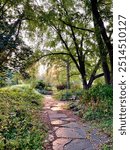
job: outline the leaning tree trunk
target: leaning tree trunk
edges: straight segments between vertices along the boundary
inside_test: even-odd
[[[106,46],[104,44],[103,39],[101,35],[100,28],[98,24],[97,19],[95,14],[94,5],[92,2],[96,0],[91,0],[92,6],[92,12],[94,25],[95,29],[95,33],[99,49],[101,61],[102,63],[102,68],[104,73],[105,81],[108,85],[109,84],[111,83],[111,77],[107,61],[107,55]]]
[[[109,54],[111,69],[111,84],[113,81],[113,47],[111,43],[109,38],[108,38],[104,24],[98,10],[97,1],[98,0],[91,0],[92,16],[93,14],[94,21],[97,25],[99,29],[99,33],[101,36],[106,46],[107,50]]]
[[[96,37],[98,44],[100,55],[102,65],[103,73],[104,71],[104,76],[106,84],[110,84],[111,82],[111,78],[109,69],[107,61],[107,54],[105,49],[104,44],[100,35],[98,31],[98,28],[95,26],[96,33],[95,31],[96,35]]]

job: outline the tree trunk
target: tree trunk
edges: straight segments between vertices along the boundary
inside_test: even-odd
[[[88,83],[87,85],[86,75],[82,74],[81,77],[82,77],[82,81],[83,89],[88,89]]]
[[[110,84],[111,82],[110,73],[108,65],[106,61],[103,61],[102,64],[102,66],[104,74],[106,84]]]
[[[111,82],[111,78],[109,69],[107,61],[107,55],[106,57],[107,54],[105,49],[104,44],[100,35],[98,31],[98,27],[96,25],[95,27],[95,31],[96,37],[98,44],[100,55],[102,65],[103,73],[104,71],[104,76],[106,84],[110,84]]]
[[[83,89],[88,89],[88,86],[86,76],[86,71],[85,64],[85,60],[80,59],[79,62],[80,66],[80,70],[79,71],[81,75],[82,81]]]
[[[97,70],[98,70],[101,63],[101,59],[100,58],[97,64],[96,64],[91,74],[88,84],[88,88],[90,88],[92,85],[93,81],[97,78],[101,77],[105,74],[103,73],[96,75]]]
[[[97,40],[100,53],[101,63],[102,61],[102,67],[104,74],[104,76],[106,84],[110,84],[111,82],[111,78],[109,69],[107,61],[107,58],[105,50],[104,44],[100,35],[100,33],[99,35],[97,31],[96,33],[96,36]]]
[[[66,71],[67,83],[67,89],[70,89],[70,63],[68,59],[66,62]]]
[[[72,38],[75,45],[76,55],[78,56],[78,60],[75,58],[68,45],[64,39],[63,38],[61,34],[61,31],[55,27],[55,29],[56,29],[59,36],[62,42],[69,54],[69,55],[76,66],[78,70],[80,73],[82,80],[83,89],[88,89],[88,87],[86,77],[85,63],[85,59],[82,52],[81,54],[80,51],[79,46],[76,39],[76,36],[72,27],[73,26],[70,26],[72,34]]]
[[[92,3],[96,0],[91,0],[92,6],[92,12],[94,25],[95,29],[95,33],[99,49],[101,61],[102,63],[102,67],[104,74],[106,84],[110,84],[111,82],[111,78],[109,69],[107,61],[107,53],[106,48],[103,41],[100,30],[100,28],[97,22],[97,18],[96,17],[94,8],[96,8],[93,6],[96,6]]]
[[[112,80],[113,76],[112,78],[113,75],[113,47],[111,43],[109,38],[108,38],[104,24],[100,15],[98,11],[97,0],[91,0],[91,5],[93,17],[95,18],[95,22],[99,28],[99,33],[102,37],[105,44],[108,52],[109,54],[111,69],[111,84],[113,81],[112,82],[113,78]]]

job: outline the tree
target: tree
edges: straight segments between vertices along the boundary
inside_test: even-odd
[[[88,89],[91,85],[90,82],[87,82],[87,75],[88,77],[86,70],[86,60],[90,58],[89,57],[88,53],[95,53],[92,49],[93,44],[95,44],[94,40],[86,39],[86,35],[87,36],[91,38],[93,37],[93,35],[89,33],[92,32],[93,34],[93,31],[89,29],[88,31],[86,28],[84,32],[82,27],[81,29],[77,26],[84,26],[88,25],[89,20],[86,20],[84,15],[79,13],[79,12],[74,11],[73,12],[71,7],[75,8],[74,1],[72,1],[69,3],[69,1],[63,2],[65,1],[55,1],[55,3],[52,3],[52,9],[45,13],[40,11],[41,15],[40,17],[39,15],[39,21],[44,23],[45,24],[49,27],[50,27],[48,31],[49,31],[48,35],[50,35],[53,37],[52,41],[50,41],[51,44],[50,45],[54,47],[55,47],[57,42],[59,42],[65,50],[65,52],[61,52],[65,55],[68,55],[72,60],[76,66],[81,75],[83,86],[84,89]],[[93,72],[91,74],[95,76],[96,72],[94,70],[95,75]],[[104,74],[100,74],[98,77],[102,76]],[[93,81],[97,78],[93,78],[89,77],[94,80]],[[51,31],[53,34],[53,35],[50,33]],[[96,67],[97,68],[96,71],[97,71],[98,68]],[[71,6],[70,4],[71,2]]]
[[[4,62],[7,62],[9,58],[12,54],[13,50],[14,52],[16,48],[19,44],[20,46],[20,41],[19,37],[18,37],[21,25],[21,22],[24,15],[23,12],[19,12],[18,13],[16,9],[16,13],[17,12],[15,15],[11,15],[13,14],[13,6],[15,6],[18,4],[12,2],[12,3],[7,0],[4,0],[4,1],[0,3],[0,65],[4,64]],[[13,5],[11,9],[11,4]]]
[[[102,64],[105,76],[106,81],[109,85],[110,81],[112,84],[113,68],[113,47],[111,43],[110,38],[108,37],[106,29],[103,21],[101,16],[99,12],[99,9],[97,0],[92,0],[90,1],[93,18],[95,30],[96,38],[97,36],[97,41],[98,43],[101,56]],[[110,75],[109,68],[107,64],[107,59],[106,57],[108,51],[109,55],[111,68],[111,78]],[[107,53],[106,51],[105,49],[107,49]]]
[[[31,9],[30,5],[31,1],[26,1],[18,0],[14,1],[4,0],[0,2],[0,63],[1,71],[3,70],[4,72],[5,68],[9,68],[21,73],[25,78],[30,76],[25,72],[25,64],[27,60],[28,59],[32,56],[33,52],[32,49],[23,42],[22,35],[22,31],[24,27],[25,29],[25,25],[24,23],[26,19],[32,16],[31,13],[29,13]]]
[[[70,73],[69,61],[71,60],[76,67],[81,77],[83,88],[86,89],[90,88],[94,81],[99,77],[104,76],[107,84],[109,84],[112,80],[110,73],[112,74],[112,66],[111,39],[108,35],[108,30],[109,27],[105,28],[104,22],[108,22],[108,15],[110,12],[111,7],[106,6],[106,3],[102,1],[95,1],[93,0],[89,1],[63,0],[58,0],[40,1],[36,2],[32,0],[23,1],[21,0],[14,1],[3,0],[0,6],[1,18],[2,18],[1,39],[3,40],[1,46],[2,47],[0,59],[1,63],[10,65],[15,66],[15,68],[19,68],[20,71],[23,72],[34,63],[39,60],[48,56],[60,58],[60,59],[56,61],[62,60],[66,65],[66,75],[68,89],[70,87],[69,83],[70,77]],[[39,38],[38,44],[34,43],[39,46],[35,46],[33,50],[23,44],[21,37],[23,38],[21,32],[24,29],[28,35],[30,34]],[[12,42],[15,46],[10,45]],[[12,13],[9,15],[8,11],[9,11]],[[5,44],[4,43],[4,39],[6,39]],[[107,4],[108,2],[111,0],[107,0]],[[107,9],[104,12],[103,9]],[[92,22],[94,22],[94,27],[92,23]],[[109,66],[111,66],[111,71],[109,67]],[[101,69],[101,64],[102,66],[102,72]],[[6,8],[10,8],[8,10]],[[39,45],[39,41],[41,42]],[[27,75],[25,72],[25,76]]]
[[[66,88],[69,89],[70,89],[70,70],[71,72],[70,68],[72,61],[71,61],[69,56],[63,55],[59,52],[60,53],[56,52],[54,54],[54,50],[53,53],[51,53],[45,56],[44,57],[41,61],[43,61],[44,64],[47,65],[48,69],[48,73],[52,68],[55,68],[55,66],[60,69],[57,70],[57,77],[59,73],[59,76],[62,69],[62,72],[65,72],[65,77],[66,81],[63,82],[66,82]],[[61,78],[63,78],[63,73],[62,76]],[[53,76],[52,74],[51,76]]]

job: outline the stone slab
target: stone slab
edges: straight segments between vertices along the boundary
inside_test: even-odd
[[[60,114],[56,113],[52,114],[54,113],[50,114],[49,115],[50,119],[56,119],[60,118],[58,119],[62,118],[66,118],[68,117],[64,114],[62,114],[58,113]]]
[[[86,132],[83,130],[79,128],[73,128],[75,129],[71,128],[68,128],[63,127],[59,128],[57,131],[56,129],[56,133],[55,131],[57,137],[68,138],[86,138]]]
[[[51,121],[51,124],[54,125],[61,125],[66,123],[67,122],[57,119],[59,120],[55,120]]]
[[[70,139],[65,139],[61,138],[56,140],[53,142],[53,150],[64,150],[64,145],[70,142],[72,140]]]
[[[93,147],[93,146],[89,140],[79,139],[75,139],[77,140],[74,140],[64,146],[64,150],[85,150],[83,149],[90,150],[95,150]]]
[[[60,126],[71,128],[82,128],[82,126],[75,122],[70,122],[70,123],[62,125]]]
[[[76,121],[76,119],[72,118],[65,118],[61,120],[70,121]]]
[[[55,111],[62,110],[64,110],[60,107],[51,107],[51,110]]]

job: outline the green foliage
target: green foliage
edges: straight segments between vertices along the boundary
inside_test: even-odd
[[[69,90],[59,90],[61,91],[56,91],[54,94],[54,98],[58,99],[59,100],[65,100],[69,99],[72,95],[71,91],[70,93]]]
[[[42,94],[49,95],[47,94],[52,94],[52,89],[51,85],[47,83],[42,80],[37,80],[33,78],[34,79],[30,79],[25,82],[31,85],[30,86],[40,93]]]
[[[43,89],[48,90],[52,91],[50,90],[52,90],[52,86],[50,84],[46,84],[45,88]]]
[[[97,126],[103,130],[107,133],[112,136],[112,124],[113,106],[113,97],[112,86],[110,85],[102,85],[100,84],[92,87],[88,90],[78,90],[74,91],[72,90],[68,92],[75,94],[77,99],[81,99],[80,100],[79,102],[72,101],[74,102],[70,103],[70,109],[76,110],[77,112],[75,113],[79,115],[79,116],[84,118],[85,120],[93,122]],[[57,96],[61,97],[65,92],[63,93],[61,93]]]
[[[84,110],[83,111],[83,118],[88,121],[95,121],[97,125],[97,121],[98,123],[100,128],[105,131],[109,134],[112,135],[112,125],[113,107],[113,93],[112,86],[110,85],[100,85],[102,84],[95,86],[91,88],[87,91],[85,91],[82,95],[81,99],[81,103],[82,105],[86,105],[86,109]]]
[[[111,146],[109,146],[106,144],[103,145],[101,150],[112,150]]]
[[[36,84],[35,88],[41,90],[45,88],[45,83],[41,80],[39,80]]]
[[[99,119],[101,117],[112,116],[112,109],[113,99],[112,95],[113,97],[112,86],[110,85],[98,85],[94,87],[93,87],[85,93],[85,94],[82,98],[82,102],[87,104],[89,107],[89,108],[86,113],[85,116],[85,118],[89,120],[94,119]]]
[[[1,150],[8,149],[21,149],[42,150],[42,144],[43,139],[45,136],[45,128],[39,121],[37,116],[38,114],[38,108],[41,108],[41,100],[42,96],[37,92],[31,88],[27,85],[18,85],[20,86],[15,86],[3,88],[0,89],[0,148]]]
[[[0,64],[1,68],[5,67],[13,69],[18,72],[18,71],[26,78],[28,77],[26,72],[25,71],[26,67],[27,69],[27,60],[31,58],[33,53],[32,49],[24,43],[24,40],[22,39],[23,33],[21,36],[21,30],[22,28],[25,32],[25,27],[24,29],[25,24],[25,22],[23,26],[23,20],[25,20],[25,15],[27,18],[27,14],[29,17],[30,13],[29,12],[31,8],[26,4],[30,3],[30,0],[29,1],[23,0],[25,1],[21,0],[9,1],[4,0],[0,1]],[[1,84],[3,84],[4,80],[3,80]],[[25,11],[28,10],[28,13]]]
[[[4,80],[6,80],[6,76],[4,72],[0,72],[0,87],[4,87],[6,85],[6,81]]]
[[[112,106],[112,99],[113,93],[112,86],[110,85],[105,85],[99,84],[91,88],[87,91],[84,92],[84,95],[82,95],[82,101],[83,103],[90,102],[92,99],[94,102],[98,102],[98,101],[102,102],[106,102],[108,105]]]
[[[85,90],[80,89],[74,90],[75,89],[72,89],[68,90],[64,90],[58,91],[54,93],[54,97],[59,100],[71,100],[80,99],[81,96],[84,91]]]
[[[0,87],[3,87],[13,85],[18,84],[18,78],[16,78],[16,73],[15,73],[6,67],[4,67],[1,69],[0,76]]]

